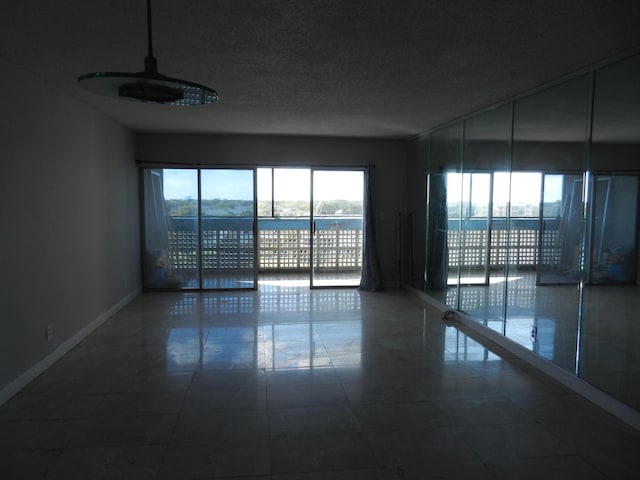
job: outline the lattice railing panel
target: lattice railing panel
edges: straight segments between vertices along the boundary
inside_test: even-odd
[[[508,229],[492,229],[490,240],[486,230],[449,230],[447,234],[449,261],[449,267],[454,268],[459,266],[468,267],[483,267],[486,261],[487,245],[490,241],[490,246],[488,253],[490,266],[504,266],[507,262],[511,265],[526,266],[533,266],[539,264],[554,265],[560,261],[562,246],[558,244],[558,230],[546,230],[542,236],[542,248],[539,260],[539,230],[534,228]]]
[[[198,260],[198,233],[197,224],[192,218],[171,218],[172,229],[168,232],[169,246],[169,260],[173,269],[183,270],[187,269],[196,270],[200,264],[206,270],[232,271],[239,269],[252,269],[254,264],[253,237],[252,222],[245,219],[203,219],[200,234],[201,258]],[[273,219],[262,221],[266,225],[274,224],[278,228],[259,228],[258,233],[258,267],[260,271],[308,271],[310,267],[310,236],[308,220],[299,220]],[[315,268],[320,270],[351,271],[360,269],[362,265],[362,240],[361,219],[343,219],[339,228],[323,226],[316,231],[316,243]]]

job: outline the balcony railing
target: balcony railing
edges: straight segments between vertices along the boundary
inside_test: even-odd
[[[540,226],[539,219],[523,219],[511,218],[508,223],[506,218],[492,219],[490,229],[486,218],[461,220],[453,219],[448,221],[447,237],[450,269],[459,266],[471,268],[483,268],[487,261],[487,253],[490,267],[503,267],[508,261],[510,265],[525,267],[532,267],[538,264],[555,265],[560,262],[564,247],[562,238],[559,234],[559,221],[555,219],[545,219],[543,223],[542,236],[540,236]],[[489,236],[490,231],[490,244],[488,250]]]
[[[258,222],[258,267],[260,272],[300,272],[309,270],[311,251],[310,220],[305,219],[260,218]],[[208,217],[201,220],[201,263],[204,269],[228,270],[252,269],[254,260],[253,241],[253,222],[252,218]],[[350,217],[334,218],[315,218],[314,268],[318,271],[346,272],[359,270],[362,265],[362,219]],[[170,217],[169,240],[169,256],[173,269],[196,269],[198,265],[198,225],[195,217]]]

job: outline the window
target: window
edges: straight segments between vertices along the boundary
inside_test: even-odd
[[[310,169],[302,168],[257,168],[258,212],[258,217],[310,217]]]

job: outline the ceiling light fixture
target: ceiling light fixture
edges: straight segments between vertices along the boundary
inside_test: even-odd
[[[172,78],[158,73],[157,60],[153,55],[152,39],[151,0],[147,0],[147,17],[148,53],[144,61],[144,71],[136,73],[110,72],[98,72],[81,75],[78,79],[78,84],[90,92],[107,96],[145,102],[151,102],[160,104],[186,106],[209,104],[218,101],[218,95],[216,91],[208,87],[189,81]]]

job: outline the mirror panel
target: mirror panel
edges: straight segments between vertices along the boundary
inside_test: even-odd
[[[638,189],[640,167],[640,55],[595,71],[591,167],[591,176],[588,209],[589,227],[587,265],[581,335],[581,353],[578,373],[581,378],[605,392],[640,411],[640,385],[637,380],[640,369],[640,356],[637,351],[640,340],[640,324],[637,319],[640,308],[640,288],[638,284]]]
[[[509,153],[512,116],[511,105],[506,105],[464,121],[464,148],[462,193],[463,201],[461,229],[462,245],[460,283],[460,309],[500,333],[504,332],[504,306],[506,274],[506,228],[505,215],[508,198],[508,174],[510,159]]]

